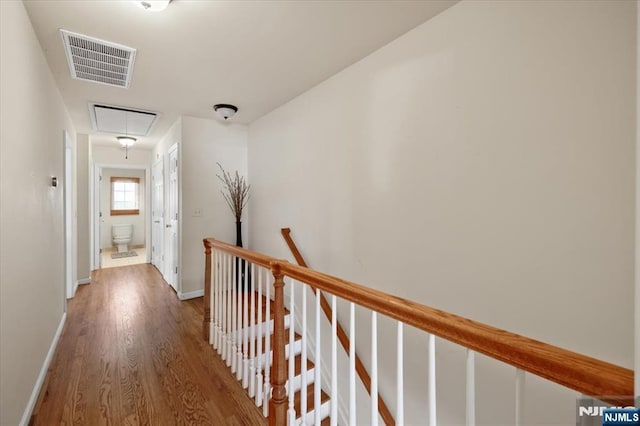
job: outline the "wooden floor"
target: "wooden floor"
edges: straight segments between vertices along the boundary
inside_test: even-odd
[[[202,340],[202,298],[181,302],[152,265],[144,264],[102,270],[95,272],[91,284],[80,286],[76,296],[69,303],[66,323],[30,424],[39,425],[77,424],[87,425],[261,425],[267,422],[212,348]]]

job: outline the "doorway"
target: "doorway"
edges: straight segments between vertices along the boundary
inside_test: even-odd
[[[95,166],[93,193],[93,207],[92,212],[94,217],[92,233],[93,237],[92,269],[124,266],[142,263],[149,263],[150,257],[150,203],[149,167],[138,165],[100,164]]]

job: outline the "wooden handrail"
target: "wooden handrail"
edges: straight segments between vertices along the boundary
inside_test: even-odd
[[[272,258],[254,251],[249,250],[211,238],[206,238],[203,240],[205,247],[216,247],[228,253],[243,259],[262,266],[270,270],[272,261],[278,261],[278,259]]]
[[[425,331],[515,367],[579,392],[618,406],[633,404],[633,371],[619,366],[544,343],[456,315],[401,298],[348,281],[260,254],[212,239],[207,237],[204,241],[205,248],[215,247],[221,250],[268,268],[276,275],[287,276],[321,290]],[[271,372],[272,383],[277,383],[279,373],[274,368]],[[287,415],[280,420],[275,419],[276,424],[284,424]],[[274,407],[277,414],[282,412],[281,408]],[[210,286],[210,279],[204,286]],[[281,328],[284,334],[284,323]]]
[[[503,330],[453,314],[423,305],[351,282],[289,263],[282,263],[281,270],[285,275],[405,323],[475,351],[589,396],[594,396],[614,405],[625,405],[633,401],[633,371],[628,369]]]
[[[290,234],[291,232],[290,228],[282,228],[281,233],[298,264],[303,267],[307,267],[307,264],[294,242]],[[366,369],[361,359],[356,352],[355,361],[355,368],[357,373],[369,394],[371,394],[371,378]],[[389,409],[381,395],[379,393],[378,398],[378,411],[383,420],[386,425],[391,426],[396,424],[394,419]],[[332,314],[332,309],[322,292],[317,291],[315,287],[311,286],[314,293],[319,294],[321,307],[327,319],[331,322]],[[348,336],[338,321],[336,326],[338,339],[348,355],[350,348],[350,342]]]

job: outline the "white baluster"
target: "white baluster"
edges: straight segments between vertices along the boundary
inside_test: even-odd
[[[429,426],[436,426],[436,372],[435,349],[435,337],[433,334],[429,334],[428,341],[429,342],[428,349],[428,397],[429,419]]]
[[[223,317],[224,325],[223,323],[222,347],[223,347],[222,354],[222,358],[226,361],[226,365],[230,367],[230,359],[229,355],[230,349],[230,336],[229,332],[230,326],[230,292],[229,283],[231,279],[232,269],[230,255],[226,255],[225,264],[226,262],[226,272],[224,289],[223,310]]]
[[[223,252],[217,251],[217,258],[218,266],[217,279],[215,306],[216,331],[215,332],[215,348],[219,355],[221,350],[220,343],[221,323],[220,300],[221,294],[221,290],[223,283],[223,275],[224,267],[222,253]]]
[[[466,366],[466,426],[475,426],[475,360],[474,351],[467,349]]]
[[[237,288],[238,272],[237,268],[238,258],[233,255],[233,270],[231,288],[231,351],[230,355],[231,365],[231,372],[236,374],[237,368],[237,338],[236,334],[237,328]]]
[[[248,339],[249,331],[249,313],[248,298],[249,276],[248,272],[249,268],[249,262],[245,261],[243,288],[243,327],[242,331],[243,345],[242,353],[243,357],[242,378],[242,382],[243,388],[247,389],[249,382],[249,361],[248,357],[249,353],[249,343]]]
[[[350,341],[349,346],[349,426],[356,426],[356,381],[355,358],[355,304],[350,301],[350,322],[349,337]]]
[[[516,388],[515,393],[515,426],[520,426],[524,424],[524,394],[525,374],[524,370],[516,369],[516,379],[515,384]]]
[[[396,425],[401,426],[404,424],[404,409],[403,386],[403,323],[399,321],[397,323],[397,402]]]
[[[226,277],[228,273],[227,263],[226,259],[226,255],[222,252],[220,252],[221,273],[220,278],[220,283],[218,295],[218,311],[219,309],[218,318],[219,329],[218,336],[218,353],[222,356],[223,360],[225,352],[223,348],[225,313],[224,309],[225,301],[225,295]]]
[[[217,275],[219,268],[217,261],[217,250],[213,249],[212,248],[210,256],[212,264],[212,270],[210,285],[210,299],[209,303],[210,309],[209,342],[216,350],[215,335],[215,298],[217,282]]]
[[[216,277],[216,284],[213,291],[214,295],[214,302],[212,306],[212,317],[214,321],[214,338],[213,345],[215,350],[219,353],[219,335],[220,331],[219,312],[218,301],[219,303],[219,291],[222,284],[221,275],[222,268],[221,257],[222,253],[215,249],[215,261],[217,266],[215,275]]]
[[[264,334],[263,333],[262,295],[263,273],[263,269],[261,266],[258,270],[258,322],[257,345],[257,357],[256,361],[257,365],[256,378],[256,404],[258,407],[262,405],[263,401],[263,387],[262,364],[262,360],[264,359],[262,343]]]
[[[243,280],[243,267],[244,261],[238,257],[236,288],[236,303],[237,325],[235,335],[237,345],[236,346],[236,379],[241,381],[243,376],[242,377],[243,358],[242,354],[243,338]]]
[[[218,353],[221,354],[223,353],[223,334],[224,312],[224,300],[225,294],[224,290],[225,286],[227,272],[227,268],[226,257],[224,253],[220,251],[220,262],[221,266],[220,277],[220,282],[218,294],[218,320],[219,330],[217,338],[218,340]]]
[[[250,350],[249,373],[249,395],[252,399],[255,395],[255,386],[256,378],[255,376],[256,372],[255,368],[256,350],[256,330],[255,293],[255,264],[252,263],[251,268],[251,283],[249,292],[250,296],[251,311],[249,324],[250,328]]]
[[[265,312],[267,329],[266,331],[265,346],[264,381],[263,406],[263,415],[268,418],[268,409],[270,396],[270,374],[271,354],[270,343],[272,331],[270,326],[271,322],[270,307],[271,302],[270,295],[271,283],[269,278],[270,276],[270,270],[265,269],[267,275],[265,280],[266,288],[266,314]]]
[[[377,313],[372,310],[371,323],[371,426],[378,426],[378,383],[377,360]]]
[[[332,316],[331,320],[332,332],[331,375],[331,399],[330,426],[337,426],[338,422],[338,384],[337,361],[337,334],[336,301],[336,296],[332,294],[332,300],[331,304],[332,308]]]
[[[295,391],[294,388],[295,364],[294,366],[295,357],[293,351],[295,340],[294,320],[295,316],[295,281],[291,280],[290,286],[290,290],[289,337],[289,348],[288,371],[288,400],[289,404],[288,411],[288,424],[291,426],[295,426],[296,414],[294,406],[294,395]],[[304,375],[304,370],[302,367],[301,371]]]
[[[308,386],[306,373],[307,359],[307,290],[307,285],[302,282],[302,333],[301,364],[303,373],[301,379],[301,409],[300,413],[303,419],[304,419],[307,413],[307,386]]]
[[[314,384],[314,425],[320,425],[321,421],[321,375],[322,354],[321,353],[321,337],[320,330],[321,326],[320,319],[321,319],[320,312],[320,301],[321,293],[319,289],[316,289],[315,308],[315,359],[316,363],[314,371],[315,371]]]

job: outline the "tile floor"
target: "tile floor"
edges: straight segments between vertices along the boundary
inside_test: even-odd
[[[136,251],[137,256],[122,258],[112,259],[110,255],[118,250],[114,248],[103,249],[102,258],[102,268],[107,268],[125,266],[146,263],[146,247],[140,248],[130,248],[130,251]]]

